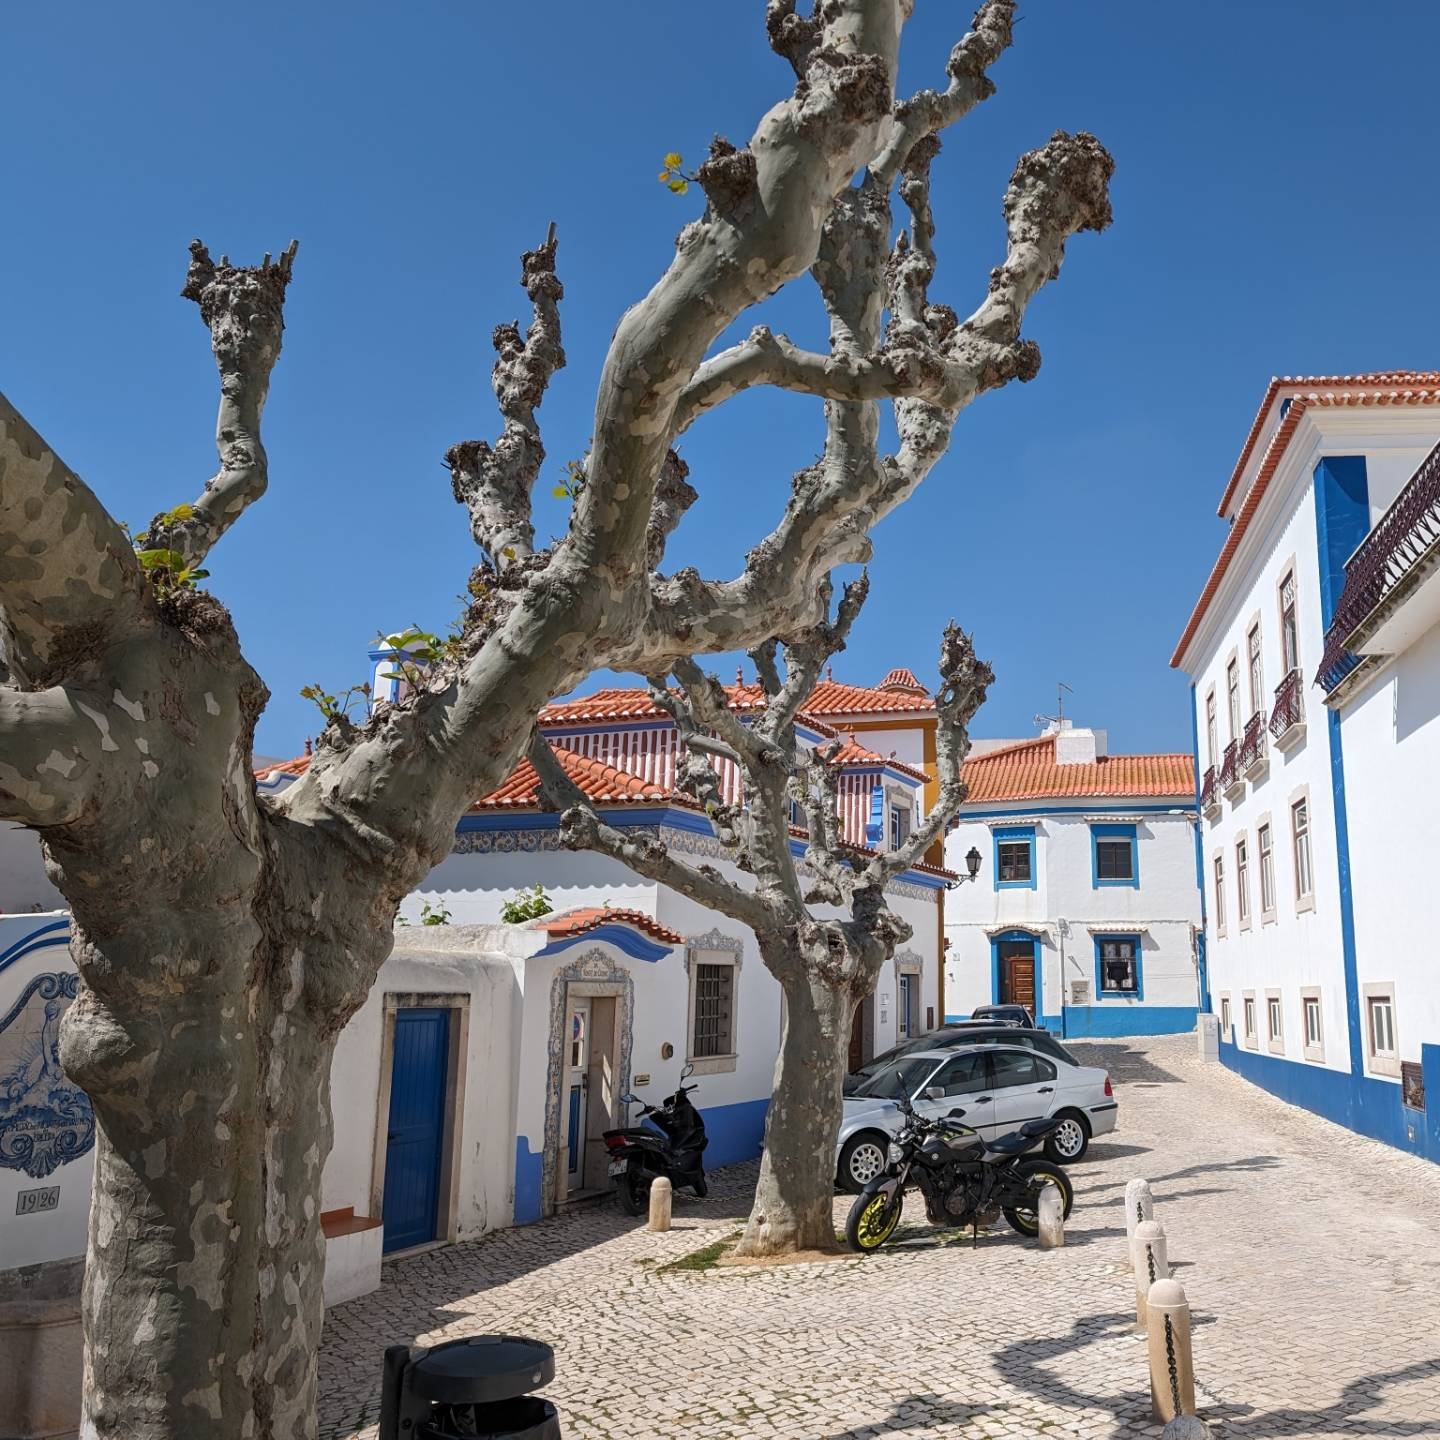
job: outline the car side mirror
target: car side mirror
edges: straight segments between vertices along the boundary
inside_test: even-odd
[[[927,1099],[936,1100],[943,1098],[944,1094],[943,1087],[933,1086],[925,1089],[924,1094]]]

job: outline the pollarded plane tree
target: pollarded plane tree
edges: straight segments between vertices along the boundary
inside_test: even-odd
[[[943,634],[936,710],[940,794],[924,821],[898,848],[878,853],[858,849],[841,838],[838,813],[839,739],[812,745],[797,737],[796,722],[828,659],[842,647],[868,590],[864,575],[846,586],[834,619],[751,651],[765,697],[764,709],[744,719],[730,708],[726,688],[689,658],[672,666],[677,691],[652,679],[651,696],[674,718],[683,749],[678,784],[700,803],[739,875],[679,860],[658,836],[630,834],[606,823],[560,765],[548,743],[537,732],[529,750],[549,806],[562,812],[560,838],[569,847],[594,849],[753,929],[764,964],[780,983],[786,1001],[757,1193],[737,1254],[757,1256],[835,1249],[832,1203],[836,1145],[852,1016],[912,927],[886,902],[886,887],[938,841],[966,795],[960,769],[969,746],[967,727],[994,676],[953,622]],[[715,757],[737,764],[743,780],[743,806],[727,804]],[[799,856],[792,845],[791,816],[804,818],[805,844]]]
[[[398,904],[452,848],[455,823],[473,798],[498,784],[525,751],[539,707],[601,665],[657,675],[696,654],[752,648],[820,625],[825,578],[835,565],[866,558],[869,528],[904,499],[943,452],[956,413],[983,390],[1035,373],[1036,353],[1019,335],[1026,303],[1055,270],[1068,235],[1106,223],[1109,158],[1091,137],[1059,135],[1020,162],[1006,199],[1010,246],[982,305],[965,324],[924,300],[929,226],[901,258],[906,302],[881,334],[887,190],[921,192],[934,133],[991,92],[986,70],[1010,40],[1011,0],[989,0],[950,58],[948,88],[895,101],[896,59],[912,0],[821,0],[808,16],[781,0],[767,11],[771,39],[798,76],[742,149],[718,142],[697,176],[707,201],[652,290],[621,317],[597,380],[592,442],[565,537],[547,548],[535,543],[530,496],[545,457],[535,413],[562,358],[553,238],[523,257],[530,325],[498,327],[493,382],[504,426],[494,443],[461,442],[446,457],[481,553],[459,634],[417,685],[358,725],[335,713],[306,775],[276,799],[258,799],[250,771],[254,725],[268,695],[219,600],[199,586],[207,556],[268,487],[260,417],[279,347],[293,252],[244,268],[194,246],[185,288],[209,328],[220,375],[219,468],[195,500],[158,515],[136,548],[96,495],[3,398],[0,405],[0,816],[36,829],[74,917],[72,951],[84,984],[63,1025],[62,1060],[95,1102],[99,1133],[85,1288],[84,1434],[95,1437],[286,1440],[315,1434],[316,1349],[322,1320],[320,1175],[332,1141],[327,1078],[336,1034],[363,1001],[391,947]],[[777,523],[729,578],[663,572],[664,543],[695,496],[673,444],[694,417],[743,387],[778,384],[830,400],[826,457],[798,479]],[[809,355],[764,332],[707,362],[709,350],[741,313],[814,267],[836,321],[830,355]],[[894,456],[877,458],[873,401],[895,398],[903,436]]]

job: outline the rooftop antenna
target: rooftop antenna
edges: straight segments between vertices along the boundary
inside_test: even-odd
[[[1064,719],[1064,694],[1068,692],[1074,694],[1073,688],[1062,681],[1057,683],[1057,714],[1053,716],[1042,714],[1036,714],[1033,718],[1033,723],[1043,729],[1053,724],[1059,727],[1063,727]]]

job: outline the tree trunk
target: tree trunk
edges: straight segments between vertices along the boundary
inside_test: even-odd
[[[811,1250],[830,1252],[837,1249],[833,1210],[836,1142],[841,1118],[849,1035],[856,999],[850,987],[838,981],[836,960],[822,941],[819,956],[807,957],[793,934],[778,955],[762,935],[759,946],[768,968],[781,979],[786,1001],[783,1032],[766,1123],[761,1167],[751,1214],[736,1255],[757,1257]]]

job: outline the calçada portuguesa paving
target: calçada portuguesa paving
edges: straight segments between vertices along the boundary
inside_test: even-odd
[[[1120,1130],[1071,1171],[1078,1192],[1064,1250],[1044,1253],[1000,1224],[991,1235],[936,1245],[916,1199],[906,1206],[915,1244],[824,1264],[656,1273],[656,1268],[732,1233],[747,1211],[753,1166],[719,1173],[707,1201],[677,1196],[673,1231],[655,1236],[608,1205],[387,1265],[381,1290],[328,1313],[321,1360],[321,1440],[375,1436],[381,1352],[390,1343],[505,1331],[541,1337],[557,1349],[557,1380],[544,1393],[558,1405],[566,1440],[736,1440],[746,1436],[839,1440],[885,1437],[1153,1436],[1144,1343],[1130,1337],[1134,1289],[1125,1249],[1123,1188],[1136,1175],[1151,1180],[1175,1271],[1192,1304],[1201,1412],[1217,1437],[1440,1436],[1440,1169],[1276,1102],[1218,1066],[1197,1061],[1194,1036],[1075,1046],[1082,1056],[1112,1069],[1121,1106]]]

